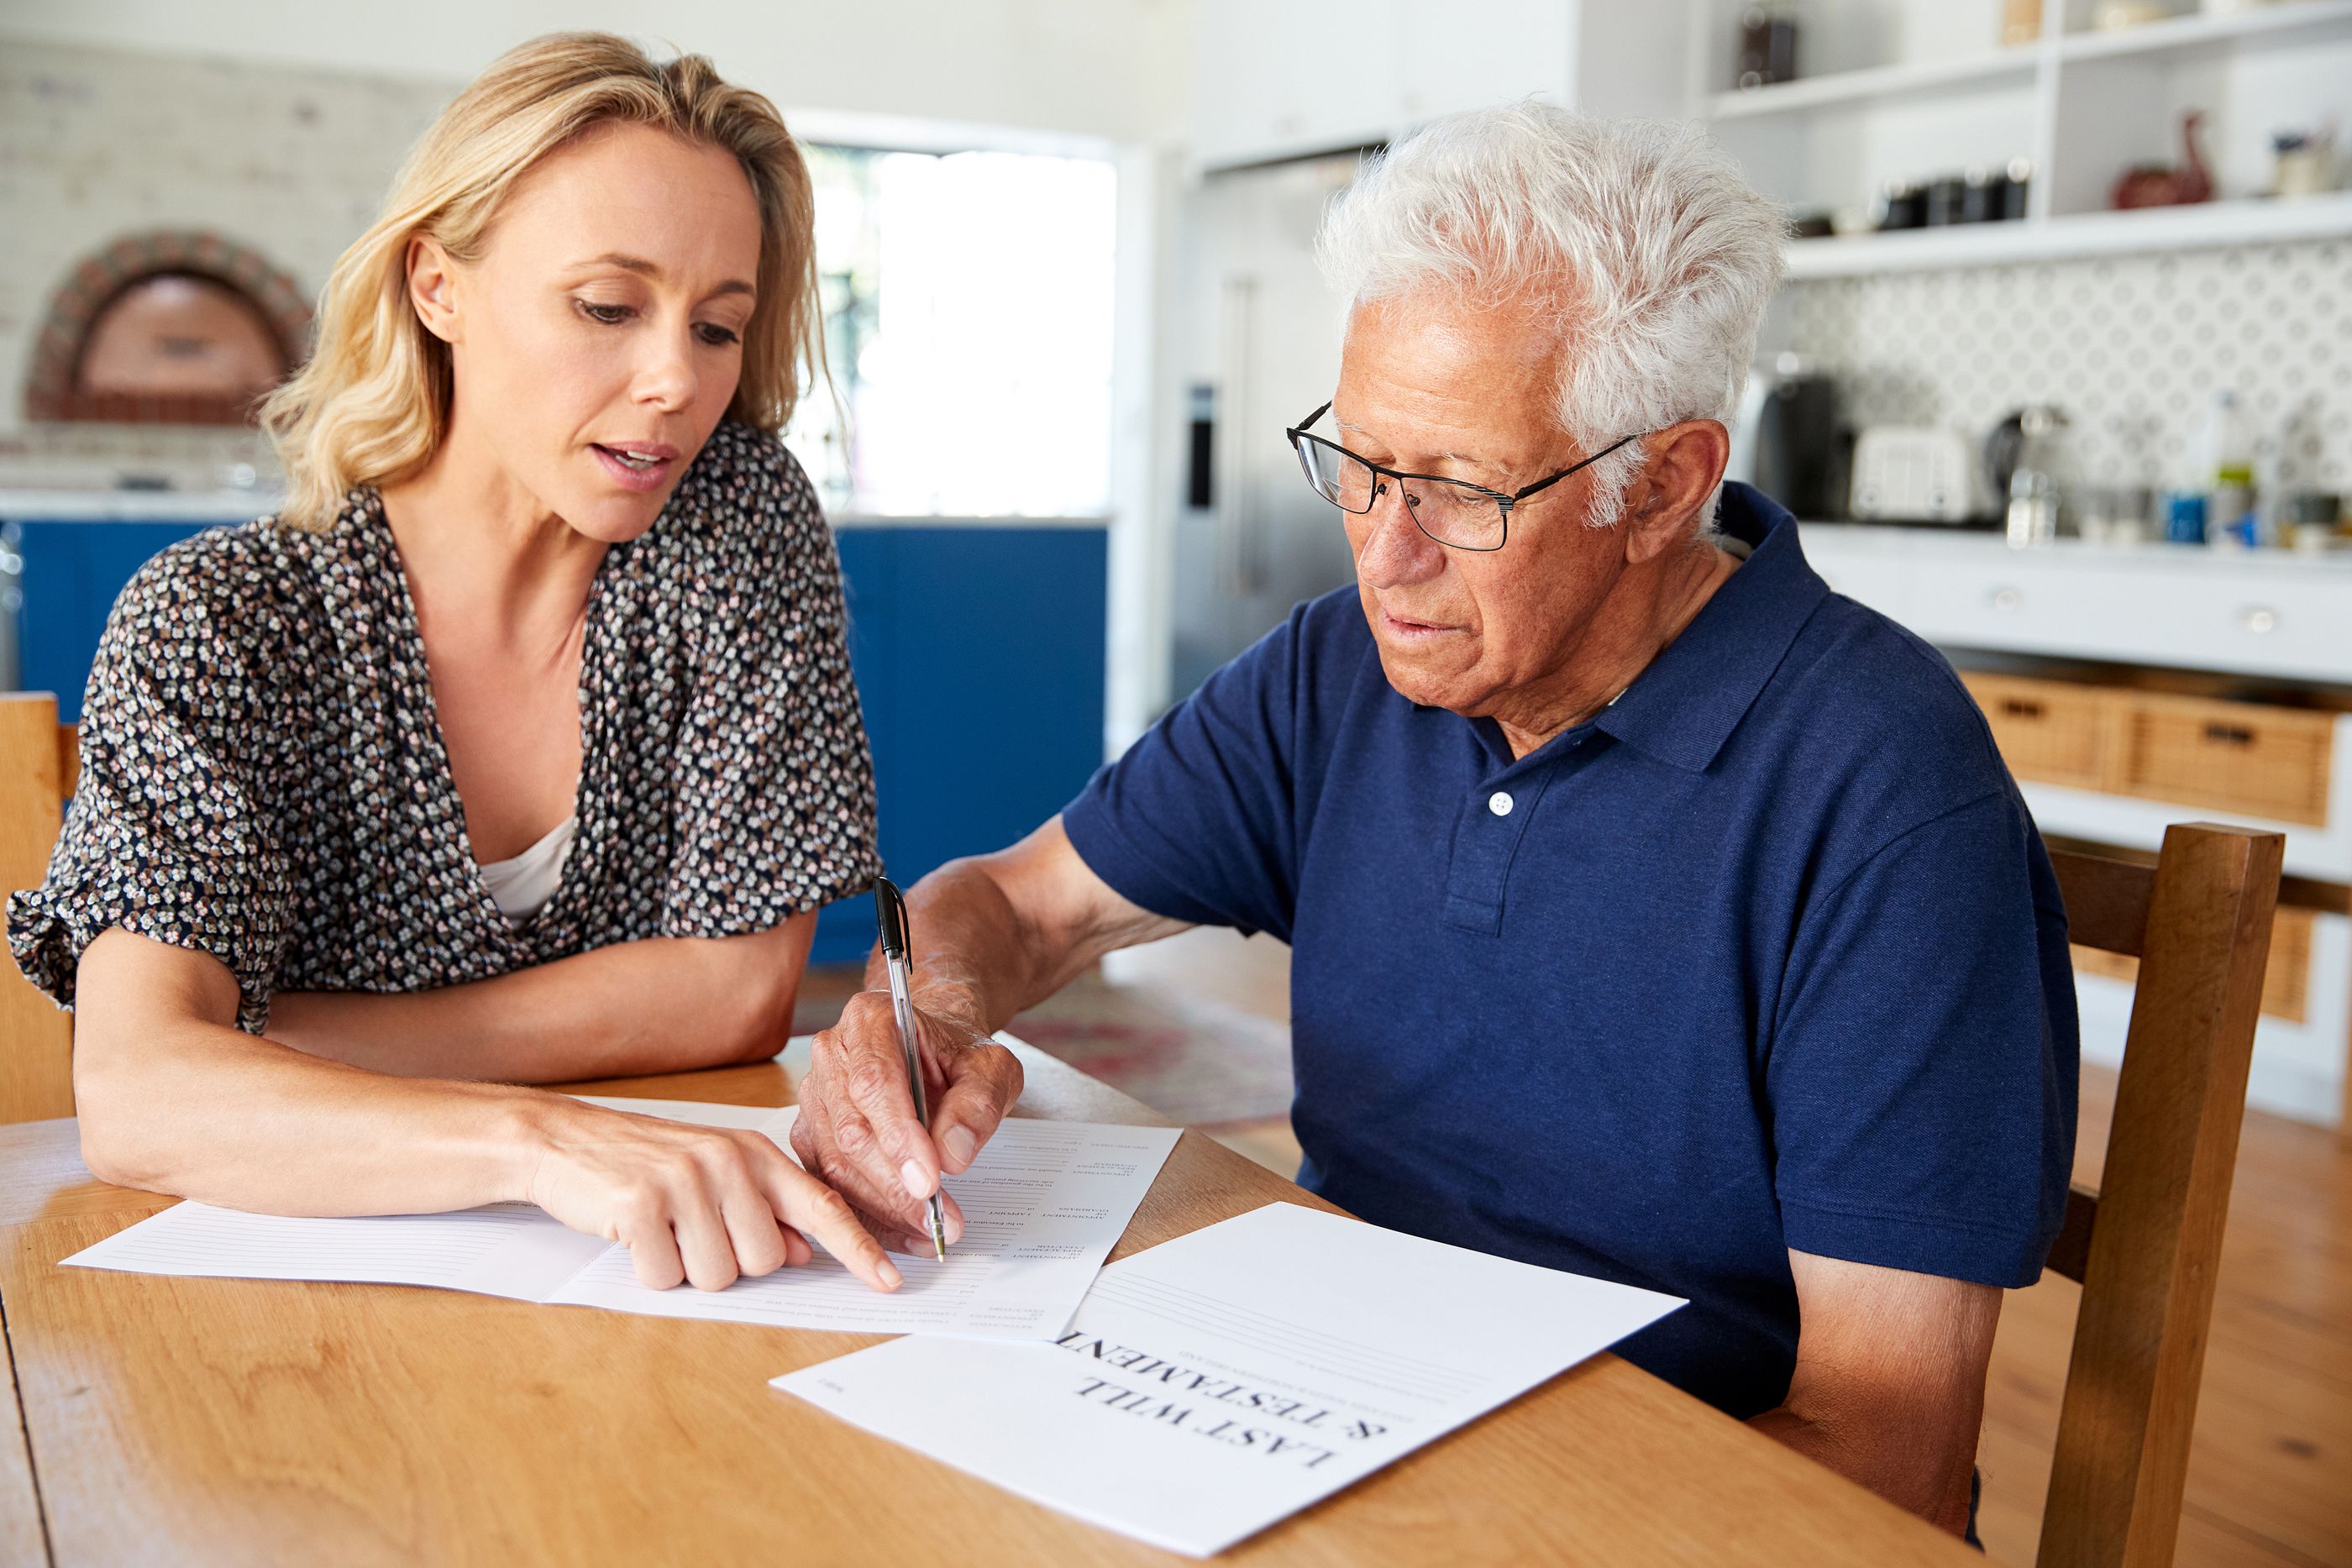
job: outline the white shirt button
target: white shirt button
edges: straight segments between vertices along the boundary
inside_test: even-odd
[[[1511,795],[1507,791],[1497,790],[1489,797],[1487,803],[1490,812],[1497,818],[1507,817],[1513,810],[1515,802]]]

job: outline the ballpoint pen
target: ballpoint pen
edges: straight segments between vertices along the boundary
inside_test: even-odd
[[[909,985],[909,929],[903,899],[897,886],[887,877],[877,877],[875,894],[878,928],[909,1087],[918,1121],[929,1132],[929,1121],[916,1022]],[[928,1199],[928,1226],[937,1259],[944,1262],[946,1249],[942,1206],[937,1187]]]

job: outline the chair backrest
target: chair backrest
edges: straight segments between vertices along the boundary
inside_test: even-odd
[[[45,694],[0,694],[0,895],[41,883],[60,826],[62,805],[78,781],[79,752],[76,728],[58,725],[55,697]],[[67,1116],[74,1113],[71,1082],[71,1017],[32,987],[4,955],[0,955],[0,1124]]]
[[[2171,1563],[2282,862],[2283,835],[2226,825],[2172,825],[2154,866],[2060,849],[2053,852],[2074,942],[2141,959],[2099,1191],[2075,1186],[2048,1266],[2083,1283],[2037,1560],[2040,1568],[2167,1564]]]

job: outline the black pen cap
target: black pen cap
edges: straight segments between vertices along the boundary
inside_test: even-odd
[[[879,940],[887,957],[902,961],[906,960],[910,939],[908,923],[902,895],[894,883],[886,876],[877,876],[874,892]]]

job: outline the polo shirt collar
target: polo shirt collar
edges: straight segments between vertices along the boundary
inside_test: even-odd
[[[1751,552],[1682,632],[1591,725],[1646,755],[1688,771],[1703,771],[1711,764],[1783,659],[1799,632],[1830,591],[1802,555],[1796,521],[1788,510],[1748,485],[1734,482],[1724,485],[1717,523],[1719,530],[1751,546]]]

